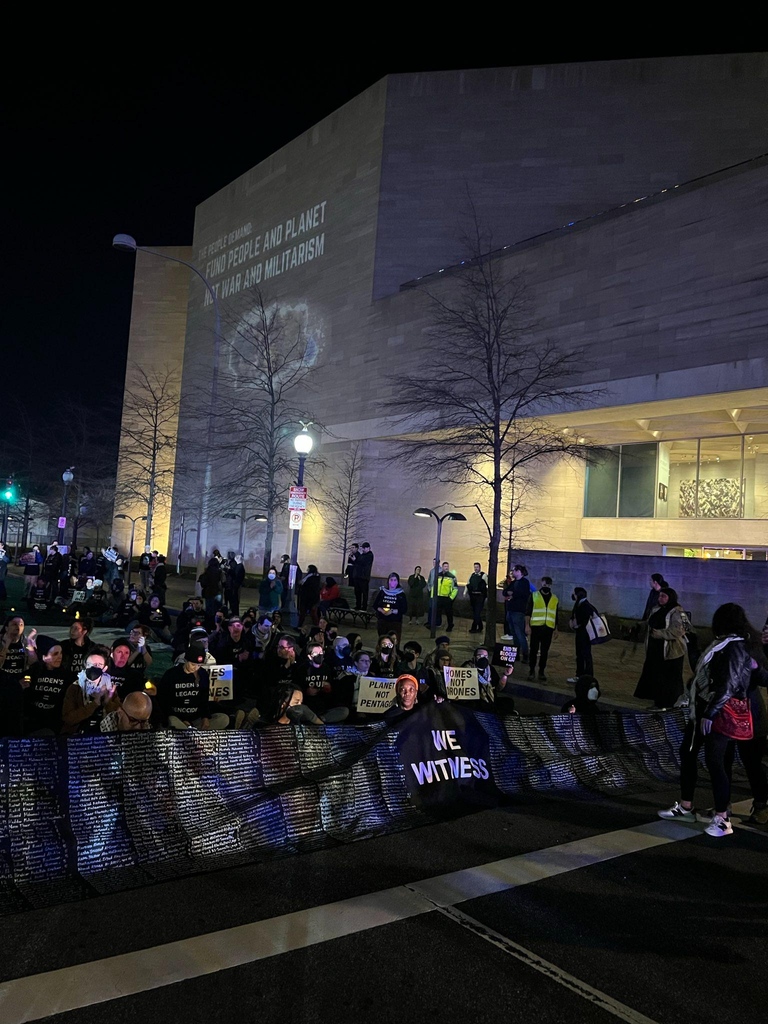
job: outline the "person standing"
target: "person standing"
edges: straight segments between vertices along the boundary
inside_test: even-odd
[[[354,585],[356,604],[356,610],[367,610],[374,555],[368,542],[363,542],[362,549],[355,563]]]
[[[531,593],[527,567],[521,564],[515,564],[512,569],[512,582],[504,588],[508,596],[506,610],[507,630],[513,637],[520,659],[527,661],[529,656],[529,652],[526,634],[526,613]]]
[[[162,606],[165,606],[166,601],[167,583],[167,574],[166,557],[159,554],[156,566],[153,573],[153,581],[152,588],[154,594],[158,595]]]
[[[8,565],[10,561],[10,557],[7,552],[4,543],[0,540],[0,600],[5,600],[7,596],[6,586],[5,582],[7,574]]]
[[[579,677],[586,675],[593,676],[593,664],[591,642],[587,630],[587,626],[592,615],[597,610],[587,601],[587,590],[582,587],[575,587],[572,596],[574,604],[570,621],[570,625],[575,631],[576,675],[567,679],[568,683],[576,683]]]
[[[43,557],[37,544],[34,544],[24,567],[24,575],[25,597],[29,597],[39,579],[43,561]]]
[[[648,596],[642,618],[643,623],[647,621],[655,610],[658,604],[658,596],[662,588],[668,588],[669,586],[661,573],[652,573],[650,579],[650,584],[651,588]]]
[[[545,672],[549,651],[554,635],[557,630],[557,619],[558,599],[552,592],[551,587],[552,581],[551,577],[545,576],[540,579],[540,588],[530,594],[526,612],[525,629],[530,638],[529,681],[535,678],[536,663],[538,657],[538,679],[544,682],[547,678]]]
[[[420,618],[425,609],[425,595],[427,586],[427,582],[422,573],[421,566],[416,566],[413,572],[409,577],[407,583],[408,592],[407,594],[409,621],[413,621]]]
[[[686,632],[687,618],[679,603],[677,594],[672,588],[664,587],[658,591],[658,603],[649,618],[646,639],[646,654],[640,678],[634,693],[636,698],[652,700],[655,708],[671,708],[683,692],[683,670],[686,652]]]
[[[465,596],[469,599],[473,617],[472,625],[469,631],[471,633],[479,633],[483,631],[482,615],[488,592],[487,576],[481,569],[481,563],[475,562],[473,568],[473,572],[468,581],[465,590]]]
[[[141,583],[141,587],[145,594],[149,594],[151,579],[151,548],[147,544],[139,558],[139,571]]]
[[[270,567],[266,577],[262,580],[259,586],[259,614],[267,614],[271,615],[281,607],[282,599],[282,583],[278,576],[276,567],[274,565]],[[239,594],[238,596],[238,606],[239,604]]]
[[[43,578],[49,590],[48,597],[49,602],[53,603],[59,592],[59,579],[63,558],[59,551],[57,542],[54,542],[49,545],[43,565],[42,572]]]
[[[447,623],[446,632],[452,632],[454,623],[453,618],[453,605],[458,592],[458,587],[455,573],[450,568],[449,561],[443,561],[437,577],[437,611],[438,621],[441,621],[442,616],[445,612]]]
[[[405,594],[400,585],[400,579],[398,573],[391,573],[388,578],[387,584],[382,586],[375,597],[372,606],[376,613],[378,634],[380,637],[391,632],[395,632],[398,645],[401,639],[403,619],[408,609],[408,602]]]
[[[344,572],[344,576],[347,580],[350,586],[354,586],[355,566],[360,553],[358,543],[352,543],[349,553],[347,557],[347,561]]]

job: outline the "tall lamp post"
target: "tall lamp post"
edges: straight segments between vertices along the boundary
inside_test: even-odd
[[[268,517],[263,513],[259,513],[248,516],[243,515],[239,513],[224,513],[221,518],[230,520],[241,519],[239,542],[239,549],[237,553],[244,554],[245,550],[245,538],[247,523],[252,520],[258,522],[268,522]]]
[[[217,293],[207,276],[194,264],[177,257],[138,244],[132,236],[125,234],[116,234],[112,242],[113,248],[121,251],[142,252],[183,265],[193,272],[204,284],[211,298],[214,310],[214,345],[210,405],[208,415],[205,474],[202,502],[201,520],[197,538],[198,563],[207,545],[207,536],[208,502],[212,484],[212,454],[214,434],[214,421],[217,405],[217,395],[221,340],[221,323],[219,303]],[[151,541],[147,536],[146,544]]]
[[[437,522],[437,532],[435,562],[431,600],[430,625],[430,637],[435,639],[436,631],[437,607],[438,574],[440,567],[440,552],[443,521],[466,521],[466,517],[462,513],[456,512],[448,512],[441,517],[433,510],[425,507],[421,507],[413,511],[414,516],[426,518],[433,517]]]
[[[58,542],[59,546],[63,546],[66,520],[67,508],[68,490],[74,478],[73,473],[74,465],[65,470],[62,474],[62,479],[64,487],[63,494],[62,512],[58,532]]]
[[[114,519],[129,520],[132,524],[131,531],[127,579],[126,586],[130,587],[133,552],[135,531],[136,522],[147,520],[147,516],[143,515],[138,517],[131,517],[125,514],[115,514]]]
[[[291,594],[291,622],[294,627],[298,626],[298,611],[295,588],[298,566],[299,533],[301,526],[301,518],[295,525],[291,522],[292,535],[288,586]],[[302,423],[302,430],[294,439],[294,447],[299,456],[299,465],[297,479],[297,486],[303,486],[306,456],[311,452],[313,445],[313,440],[307,429],[312,423]]]

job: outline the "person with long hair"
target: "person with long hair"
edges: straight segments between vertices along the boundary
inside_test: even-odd
[[[371,663],[370,672],[371,676],[377,678],[393,678],[395,673],[396,657],[395,645],[389,636],[384,635],[379,637],[378,641],[374,650],[374,656]]]
[[[646,654],[640,678],[634,693],[636,698],[652,700],[656,708],[672,707],[683,692],[683,670],[687,648],[686,643],[687,616],[680,605],[676,591],[668,586],[658,590],[657,605],[650,615],[646,639]]]
[[[378,635],[382,636],[391,632],[396,633],[396,641],[398,645],[401,638],[403,620],[408,608],[408,602],[405,594],[400,585],[400,578],[397,573],[393,572],[388,575],[387,583],[382,585],[375,597],[372,606],[376,613]]]
[[[710,836],[721,837],[733,833],[729,812],[733,758],[737,745],[753,796],[752,820],[762,824],[768,821],[768,779],[762,762],[768,733],[768,717],[760,688],[768,685],[764,654],[759,643],[759,632],[751,626],[742,607],[734,603],[727,603],[716,609],[712,622],[713,640],[699,660],[694,678],[686,689],[687,705],[687,723],[680,749],[681,799],[668,809],[658,812],[660,817],[689,821],[698,820],[693,803],[697,779],[699,751],[703,745],[714,796],[714,814],[706,830]],[[729,738],[714,724],[731,697],[748,699],[752,717],[753,733],[751,739],[737,740]]]

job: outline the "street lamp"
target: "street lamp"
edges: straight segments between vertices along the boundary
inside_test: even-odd
[[[71,466],[62,473],[62,479],[64,487],[61,518],[59,522],[58,537],[58,543],[61,547],[64,542],[64,534],[66,521],[68,489],[74,477],[72,471],[75,467]]]
[[[268,518],[266,514],[262,513],[246,516],[239,513],[224,513],[221,518],[230,520],[241,519],[239,543],[239,553],[244,554],[245,550],[245,538],[247,522],[253,520],[259,522],[267,522]]]
[[[291,619],[293,627],[298,626],[298,611],[295,592],[295,585],[298,568],[299,533],[301,526],[301,517],[294,527],[291,523],[293,533],[292,538],[288,585],[291,596]],[[302,430],[294,439],[294,447],[299,456],[299,464],[297,480],[297,486],[303,486],[305,462],[307,455],[311,452],[313,445],[313,440],[307,429],[312,423],[302,423]]]
[[[440,567],[440,553],[442,526],[444,521],[466,521],[466,517],[462,513],[456,512],[448,512],[441,517],[433,510],[425,507],[421,507],[413,511],[414,516],[426,518],[434,517],[437,522],[437,530],[435,564],[433,575],[433,584],[431,600],[430,623],[430,638],[435,638],[436,632],[438,575]]]
[[[133,552],[135,530],[136,522],[148,519],[146,515],[139,516],[134,518],[124,514],[115,514],[114,519],[128,520],[132,523],[130,542],[128,566],[128,572],[126,586],[130,587]]]
[[[212,454],[214,435],[214,419],[217,407],[217,394],[221,340],[221,326],[220,311],[217,293],[207,276],[196,266],[192,263],[170,254],[139,245],[132,236],[125,234],[118,234],[113,237],[112,247],[120,251],[144,252],[185,266],[200,278],[209,293],[213,304],[215,321],[214,330],[214,347],[211,386],[211,396],[208,417],[205,476],[200,523],[197,539],[198,554],[203,553],[207,545],[207,535],[208,505],[212,484]],[[150,543],[149,530],[146,543]]]

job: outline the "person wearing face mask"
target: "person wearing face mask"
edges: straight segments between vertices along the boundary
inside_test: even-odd
[[[259,614],[272,614],[280,608],[282,603],[283,587],[282,582],[280,581],[276,567],[274,565],[270,567],[266,577],[262,580],[259,586]]]
[[[86,657],[84,667],[78,674],[76,681],[67,688],[64,695],[62,714],[62,734],[70,735],[94,732],[99,731],[101,721],[105,715],[117,710],[120,704],[115,685],[106,671],[109,654],[105,648],[95,647]]]
[[[514,699],[509,695],[502,693],[513,671],[513,665],[504,666],[501,674],[491,665],[488,649],[482,646],[475,649],[473,658],[463,663],[462,667],[469,667],[477,669],[480,696],[477,702],[465,702],[466,706],[473,707],[477,710],[495,710],[501,713],[512,713],[514,709]]]
[[[332,694],[332,687],[329,668],[326,663],[324,650],[321,643],[310,643],[307,648],[302,685],[302,691],[304,695],[304,703],[317,715],[321,715],[333,705]]]
[[[392,678],[394,674],[396,658],[394,642],[387,636],[382,636],[377,643],[371,665],[371,676],[378,678]]]
[[[401,637],[403,618],[407,611],[407,598],[400,585],[400,579],[398,574],[393,572],[389,576],[386,584],[381,587],[375,597],[372,606],[377,618],[377,629],[380,637],[391,632],[395,634],[398,645]]]
[[[538,671],[538,680],[547,681],[545,670],[550,646],[557,629],[557,616],[558,600],[551,590],[552,579],[545,575],[541,578],[539,590],[530,593],[525,621],[525,631],[530,640],[529,671],[528,680],[534,680],[537,658],[539,662]]]
[[[575,633],[576,675],[568,678],[568,683],[576,683],[581,676],[593,676],[593,663],[591,642],[586,628],[595,609],[587,600],[587,590],[582,587],[575,587],[572,596],[574,604],[569,624]]]

